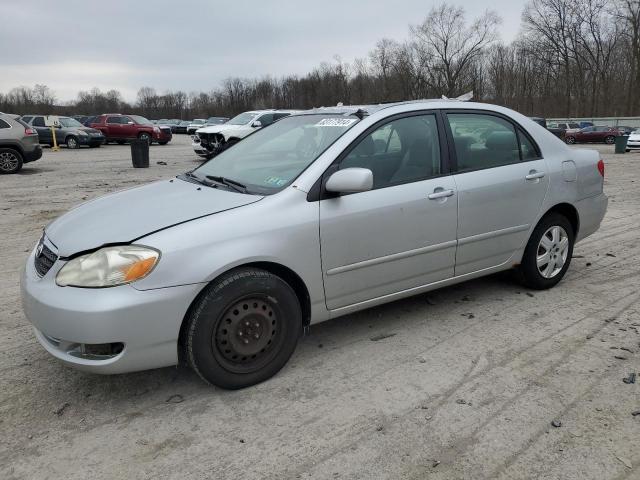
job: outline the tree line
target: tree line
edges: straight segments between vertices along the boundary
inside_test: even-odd
[[[431,9],[421,24],[411,25],[406,40],[381,38],[367,56],[348,63],[337,57],[321,64],[305,75],[271,76],[254,79],[231,77],[209,92],[168,91],[160,94],[152,87],[141,87],[133,104],[128,104],[117,90],[102,91],[97,88],[79,92],[76,101],[58,106],[55,94],[45,85],[15,88],[0,96],[0,111],[19,113],[87,114],[109,112],[137,113],[152,118],[204,118],[208,116],[231,116],[246,110],[264,108],[308,108],[343,104],[364,104],[426,98],[454,97],[473,90],[475,100],[507,106],[528,115],[556,117],[636,116],[640,114],[640,0],[530,0],[523,10],[521,32],[513,42],[505,43],[500,39],[499,30],[502,20],[495,12],[489,11],[476,18],[468,19],[463,8],[444,3]]]

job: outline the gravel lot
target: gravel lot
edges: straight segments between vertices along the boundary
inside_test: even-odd
[[[627,385],[621,380],[632,372],[640,373],[640,191],[640,154],[612,155],[612,147],[599,147],[607,164],[606,191],[611,199],[608,213],[600,231],[577,246],[572,266],[563,282],[552,291],[530,292],[515,284],[507,273],[447,288],[318,325],[301,342],[289,364],[272,381],[241,391],[227,392],[204,385],[195,374],[182,367],[109,377],[86,374],[61,366],[38,345],[21,310],[18,281],[23,262],[38,239],[45,224],[83,200],[185,171],[201,163],[191,151],[189,137],[179,134],[169,145],[151,147],[151,169],[131,169],[129,146],[109,145],[96,150],[45,151],[44,158],[25,167],[20,175],[0,176],[0,384],[0,479],[160,479],[365,478],[458,479],[623,479],[640,478],[640,414],[640,381]]]

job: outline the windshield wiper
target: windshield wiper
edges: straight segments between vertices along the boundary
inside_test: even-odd
[[[207,175],[206,178],[213,181],[221,184],[231,188],[236,191],[242,193],[247,193],[247,187],[243,184],[234,180],[225,177],[219,176]]]
[[[184,176],[188,177],[197,183],[207,186],[211,186],[210,184],[202,179],[198,176],[194,174],[190,171],[184,173]]]

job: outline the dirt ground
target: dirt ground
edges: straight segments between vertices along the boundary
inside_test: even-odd
[[[526,291],[505,273],[432,292],[315,326],[301,343],[288,365],[271,381],[235,393],[209,387],[187,368],[170,368],[117,376],[94,376],[62,366],[39,346],[21,309],[18,281],[23,262],[48,222],[85,199],[179,173],[199,165],[186,135],[179,135],[168,145],[151,147],[151,169],[131,169],[129,146],[110,145],[96,150],[49,151],[19,174],[0,178],[0,479],[262,479],[266,478],[507,479],[640,479],[640,413],[640,381],[627,385],[622,380],[632,372],[640,373],[640,153],[613,156],[611,147],[599,147],[607,164],[606,192],[610,197],[609,211],[600,231],[577,246],[572,264],[564,281],[552,291]]]

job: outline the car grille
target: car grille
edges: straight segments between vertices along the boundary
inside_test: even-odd
[[[54,252],[53,252],[41,241],[36,252],[36,255],[34,263],[35,268],[39,276],[44,276],[51,268],[57,259],[58,258]]]
[[[197,134],[200,139],[200,141],[203,146],[207,146],[211,145],[213,147],[217,146],[224,142],[224,138],[221,134],[217,133],[199,133]]]

